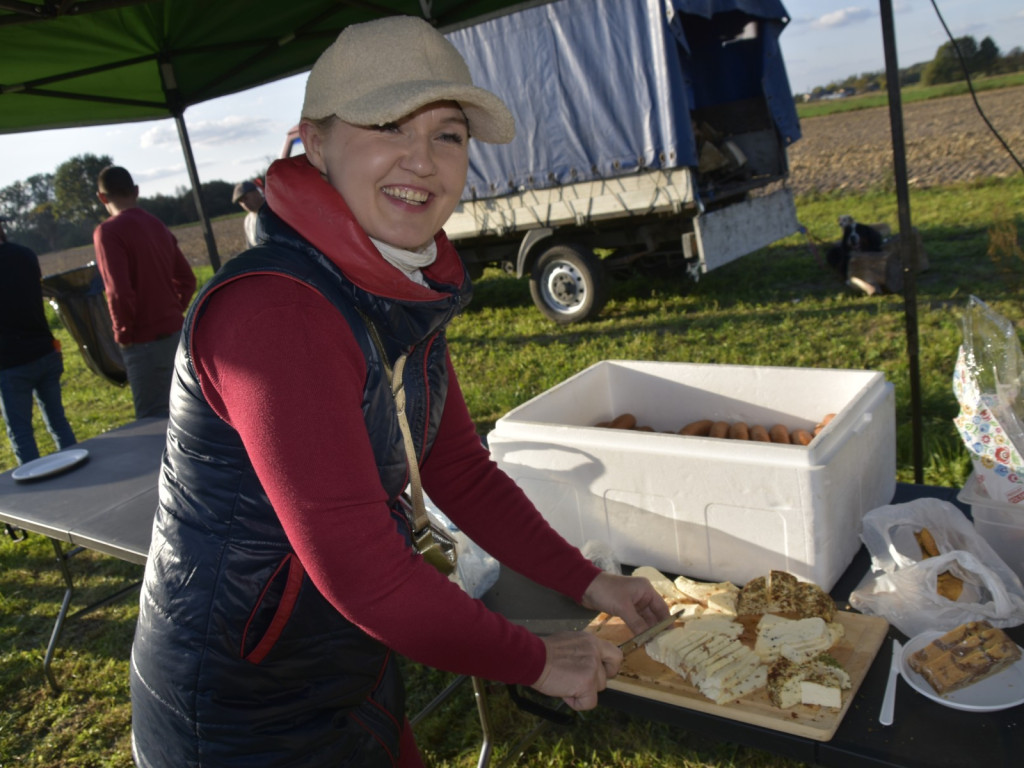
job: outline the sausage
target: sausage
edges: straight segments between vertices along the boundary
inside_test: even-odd
[[[801,445],[807,445],[812,441],[813,437],[810,432],[804,429],[794,429],[790,435],[791,443]]]
[[[620,429],[631,429],[635,427],[637,423],[636,417],[630,413],[623,413],[612,420],[609,425],[611,428]]]
[[[730,426],[728,422],[722,421],[715,421],[711,427],[709,433],[709,437],[720,438],[727,438]]]
[[[691,422],[679,430],[679,435],[696,436],[708,436],[714,422],[710,418],[697,421]]]
[[[750,427],[749,428],[749,438],[754,441],[772,442],[767,429],[761,425],[755,425]]]
[[[789,430],[784,425],[776,424],[770,428],[769,433],[771,440],[771,442],[789,444],[790,440]]]
[[[823,417],[822,421],[817,424],[814,428],[813,433],[814,436],[818,435],[824,428],[829,423],[833,420],[836,415],[835,413],[831,413]]]
[[[729,428],[727,436],[730,439],[749,440],[749,430],[747,424],[743,422],[734,422]]]
[[[610,421],[602,421],[597,423],[593,426],[601,428],[606,428],[610,427],[611,423]]]

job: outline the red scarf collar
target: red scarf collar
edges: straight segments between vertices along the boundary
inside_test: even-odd
[[[304,154],[275,161],[268,169],[266,183],[266,200],[272,211],[338,267],[349,280],[362,289],[379,296],[410,301],[434,301],[440,296],[437,292],[416,283],[386,262],[355,219],[343,199],[308,161]],[[461,260],[442,230],[434,237],[438,250],[437,260],[424,270],[424,274],[436,281],[457,286],[461,284],[464,272]]]

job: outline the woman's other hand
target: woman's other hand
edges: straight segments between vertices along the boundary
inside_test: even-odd
[[[584,593],[582,603],[584,607],[594,610],[598,610],[622,618],[633,634],[637,634],[669,616],[669,609],[663,598],[658,594],[646,578],[601,573],[593,580]]]
[[[546,648],[546,662],[540,677],[531,687],[543,694],[562,698],[573,710],[589,710],[597,705],[598,693],[605,689],[607,678],[617,675],[622,659],[622,652],[613,644],[588,632],[562,632],[542,638]]]

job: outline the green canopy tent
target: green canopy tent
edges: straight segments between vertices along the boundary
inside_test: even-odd
[[[183,116],[188,106],[306,71],[346,25],[389,15],[404,14],[426,17],[443,31],[552,0],[294,0],[285,3],[278,0],[0,0],[0,133],[175,118],[212,266],[220,267],[216,244],[199,193],[199,182]],[[892,1],[879,0],[888,84],[900,231],[910,233],[911,227]],[[915,481],[922,482],[922,464],[915,271],[916,263],[907,238],[903,238],[904,291],[911,387]],[[717,0],[704,0],[711,8]]]
[[[220,266],[215,240],[198,192],[200,186],[183,115],[188,106],[254,87],[308,70],[318,56],[347,25],[395,14],[423,16],[444,30],[550,0],[525,3],[505,0],[193,0],[0,0],[0,133],[175,118],[211,262],[215,269]]]

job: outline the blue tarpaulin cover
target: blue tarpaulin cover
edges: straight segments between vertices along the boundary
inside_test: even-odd
[[[516,119],[517,136],[508,146],[473,143],[464,200],[497,197],[525,189],[538,189],[627,174],[642,168],[669,168],[698,165],[690,111],[754,97],[765,99],[780,135],[787,144],[799,138],[798,121],[777,40],[789,17],[779,0],[560,0],[457,30],[446,35],[465,57],[476,84],[493,91],[505,101]]]

